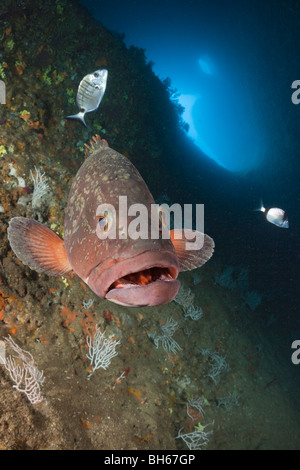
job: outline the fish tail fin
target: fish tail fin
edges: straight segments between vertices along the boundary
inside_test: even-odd
[[[67,119],[71,119],[78,120],[83,123],[86,128],[87,126],[87,125],[84,119],[85,113],[85,111],[80,111],[80,112],[74,115],[70,115],[65,117]]]
[[[109,146],[108,142],[104,139],[100,139],[102,138],[97,134],[91,139],[89,144],[84,144],[86,148],[85,153],[85,158],[87,158],[89,154],[99,147],[104,147],[102,146],[108,147],[110,147]]]
[[[54,231],[33,219],[29,219],[24,217],[15,217],[10,220],[8,230],[8,238],[12,249],[16,255],[22,262],[33,270],[55,276],[63,275],[72,270],[72,268],[68,260],[63,239],[57,235]]]
[[[255,209],[254,210],[254,211],[258,211],[265,212],[266,210],[263,204],[262,198],[260,202],[260,207],[259,207]]]

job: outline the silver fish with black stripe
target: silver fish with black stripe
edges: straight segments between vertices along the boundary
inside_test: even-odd
[[[98,108],[103,97],[106,89],[107,78],[108,76],[108,71],[105,69],[101,69],[85,76],[81,81],[79,85],[76,99],[76,103],[79,109],[78,113],[74,115],[66,116],[67,119],[76,119],[83,123],[87,127],[86,123],[84,118],[86,113],[94,111]]]

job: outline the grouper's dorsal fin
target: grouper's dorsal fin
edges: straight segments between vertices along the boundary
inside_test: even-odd
[[[101,137],[97,134],[91,139],[89,144],[84,144],[86,148],[85,153],[85,159],[89,157],[88,156],[98,148],[109,147],[108,143],[105,139],[101,139]]]
[[[22,262],[33,270],[55,276],[63,275],[72,270],[72,268],[68,260],[63,239],[49,228],[33,219],[29,219],[22,217],[15,217],[10,220],[8,230],[8,238],[12,249],[16,255]]]

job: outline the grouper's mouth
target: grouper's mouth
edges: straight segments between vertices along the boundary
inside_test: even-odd
[[[112,262],[109,266],[100,265],[93,269],[86,282],[89,286],[99,297],[104,298],[118,304],[126,306],[152,306],[164,304],[172,300],[178,292],[181,283],[176,279],[179,271],[179,264],[176,256],[170,252],[154,252],[148,251],[134,257]]]

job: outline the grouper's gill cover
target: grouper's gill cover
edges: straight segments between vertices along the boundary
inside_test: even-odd
[[[180,284],[177,278],[179,270],[190,270],[203,265],[211,257],[214,250],[214,241],[208,236],[204,234],[204,245],[200,250],[186,251],[186,239],[178,240],[178,230],[170,231],[170,239],[143,239],[121,238],[122,228],[118,217],[119,207],[119,196],[126,196],[128,209],[132,204],[139,203],[147,207],[149,231],[151,226],[151,204],[155,203],[145,183],[139,173],[127,158],[108,147],[108,144],[97,136],[91,143],[86,159],[76,176],[70,191],[67,207],[65,211],[64,240],[46,226],[32,219],[17,217],[11,219],[8,229],[8,238],[14,252],[22,262],[38,272],[44,272],[50,275],[64,275],[73,269],[100,298],[105,298],[116,303],[127,306],[159,305],[168,302],[174,298],[178,292]],[[99,239],[100,220],[96,211],[102,203],[113,205],[116,213],[116,238]],[[127,217],[128,226],[133,218]]]

